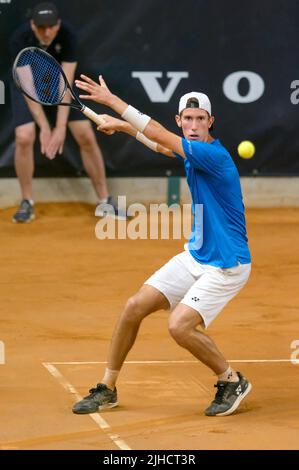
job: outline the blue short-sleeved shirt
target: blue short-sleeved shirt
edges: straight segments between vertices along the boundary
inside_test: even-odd
[[[192,197],[192,202],[194,217],[193,232],[188,243],[188,248],[194,259],[203,264],[208,264],[223,268],[227,268],[251,262],[247,236],[244,209],[239,175],[236,167],[229,153],[217,139],[210,143],[194,141],[189,141],[183,138],[182,143],[185,155],[184,163],[188,183]]]

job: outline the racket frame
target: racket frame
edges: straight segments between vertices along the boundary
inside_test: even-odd
[[[51,55],[46,51],[40,48],[32,46],[22,49],[18,54],[14,62],[12,69],[12,73],[14,82],[18,89],[26,96],[30,99],[38,103],[43,106],[67,106],[71,107],[80,111],[87,117],[98,125],[103,124],[104,120],[96,113],[88,107],[83,104],[78,97],[69,83],[64,71],[60,63]],[[49,56],[52,62],[56,63],[62,75],[65,82],[65,87],[60,101],[55,103],[46,103],[41,101],[34,98],[24,91],[19,82],[17,75],[17,65],[19,58],[24,52],[29,50],[35,52],[41,53],[43,55]],[[65,96],[68,89],[74,102],[66,103],[60,102]],[[110,136],[116,132],[114,131],[110,131]]]
[[[81,102],[70,85],[63,69],[60,63],[52,56],[46,51],[40,48],[36,47],[28,47],[21,50],[16,57],[12,69],[12,73],[14,82],[18,89],[25,95],[30,99],[44,106],[55,106],[59,105],[72,107],[81,111],[83,111],[85,105]],[[34,98],[24,90],[20,84],[18,77],[17,70],[17,65],[20,57],[23,53],[29,51],[36,52],[49,57],[58,67],[63,78],[65,83],[65,86],[61,98],[58,102],[52,103],[46,103]],[[68,89],[75,103],[65,103],[61,102],[66,94]]]

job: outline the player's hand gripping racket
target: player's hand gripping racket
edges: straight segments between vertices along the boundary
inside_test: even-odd
[[[104,119],[82,103],[70,85],[60,64],[48,52],[36,47],[29,47],[20,51],[15,60],[13,66],[13,78],[16,85],[22,93],[32,100],[40,104],[47,106],[54,106],[58,105],[69,106],[79,110],[90,119],[99,125],[104,123]],[[72,101],[66,100],[67,92],[70,93]],[[111,134],[115,132],[111,130]]]

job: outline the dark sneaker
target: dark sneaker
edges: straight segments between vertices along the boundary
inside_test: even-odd
[[[16,213],[13,216],[12,220],[16,223],[27,223],[31,221],[35,218],[34,209],[33,205],[27,199],[23,199],[21,202],[20,206]]]
[[[114,200],[110,195],[108,199],[107,203],[99,203],[96,208],[95,212],[95,216],[102,217],[109,215],[114,217],[119,220],[125,220],[129,218],[126,211],[126,207],[122,207],[118,206]]]
[[[215,398],[210,405],[205,411],[205,415],[210,416],[224,416],[232,414],[238,407],[242,401],[251,390],[252,386],[243,375],[237,372],[240,381],[236,382],[218,381],[216,385],[213,385],[218,389],[216,393]]]
[[[75,404],[72,409],[73,413],[80,414],[87,414],[96,412],[104,409],[116,407],[118,405],[117,398],[117,392],[116,387],[113,392],[104,384],[97,384],[96,387],[89,390],[89,395],[85,397],[80,401]]]

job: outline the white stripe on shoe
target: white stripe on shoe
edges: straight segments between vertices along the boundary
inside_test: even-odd
[[[239,396],[234,403],[230,409],[226,411],[221,413],[218,413],[214,416],[226,416],[232,414],[238,407],[244,398],[249,394],[252,389],[252,386],[250,382],[248,382],[248,385],[245,391],[241,394]]]

